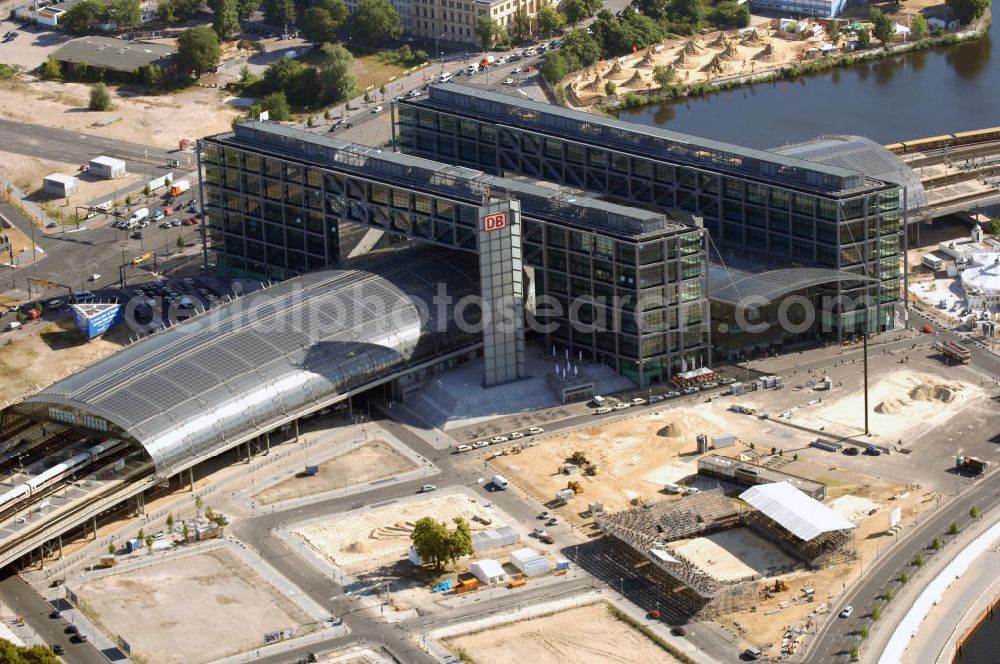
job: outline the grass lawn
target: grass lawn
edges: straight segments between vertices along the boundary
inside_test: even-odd
[[[350,73],[355,76],[358,93],[362,93],[368,86],[372,86],[373,90],[377,90],[381,85],[390,83],[389,79],[393,77],[399,78],[405,72],[406,68],[393,64],[381,62],[375,53],[362,55],[356,54],[350,66]],[[298,59],[303,63],[313,65],[318,64],[321,58],[319,52],[313,51]]]

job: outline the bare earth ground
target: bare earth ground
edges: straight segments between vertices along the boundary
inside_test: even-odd
[[[453,518],[460,516],[469,521],[473,532],[487,527],[471,520],[474,515],[493,520],[492,529],[502,525],[496,521],[496,516],[464,493],[440,494],[440,495],[394,504],[355,514],[340,514],[333,520],[300,528],[295,531],[307,544],[334,564],[351,573],[371,570],[379,564],[404,557],[410,546],[410,535],[416,521],[426,515],[451,524]]]
[[[25,76],[26,85],[20,80],[0,84],[0,116],[17,121],[28,122],[93,134],[101,137],[176,149],[181,138],[198,138],[230,129],[232,118],[238,114],[235,110],[223,104],[224,92],[218,89],[194,87],[174,94],[160,96],[140,95],[125,97],[117,96],[118,89],[112,86],[115,108],[107,113],[86,111],[89,88],[86,84],[56,82],[36,80],[33,76]],[[122,119],[105,127],[95,127],[93,123],[116,116]]]
[[[18,188],[27,193],[36,193],[38,198],[31,198],[47,209],[49,216],[57,216],[61,213],[66,220],[73,220],[76,205],[81,205],[129,185],[143,178],[138,174],[129,174],[123,178],[112,180],[93,178],[85,175],[79,176],[79,164],[53,161],[0,150],[0,174],[15,184]],[[69,204],[65,198],[53,198],[41,192],[44,177],[55,173],[59,173],[79,177],[79,193],[69,198]]]
[[[76,591],[96,612],[107,632],[122,635],[147,664],[193,664],[214,660],[246,649],[249,644],[262,643],[264,633],[291,627],[299,634],[303,625],[312,621],[307,614],[231,553],[222,548],[156,564],[150,567],[105,577],[86,583]]]
[[[703,408],[699,414],[687,408],[676,408],[555,436],[516,455],[497,457],[492,462],[500,471],[543,502],[552,501],[557,490],[565,489],[569,480],[579,481],[585,489],[572,508],[573,513],[583,511],[586,502],[603,501],[607,510],[625,508],[632,498],[664,499],[663,485],[696,473],[696,438],[699,433],[712,434],[726,430],[725,425],[706,419],[714,415]],[[567,475],[558,472],[575,450],[581,450],[590,461],[598,465],[597,476]]]
[[[86,343],[70,318],[57,323],[42,323],[36,331],[20,334],[14,341],[0,346],[0,392],[3,396],[0,402],[0,407],[4,407],[37,390],[96,361],[120,349],[127,335],[127,328],[123,326],[114,332]]]
[[[311,477],[291,477],[258,493],[254,498],[259,503],[266,504],[318,494],[336,489],[397,475],[415,468],[415,464],[383,440],[374,440],[340,455],[335,456],[319,464],[319,473]]]
[[[914,434],[937,426],[956,415],[958,410],[983,394],[978,386],[952,378],[946,379],[926,373],[898,369],[876,383],[869,393],[870,429],[884,445],[898,439],[907,440]],[[863,430],[844,423],[858,421],[857,413],[863,412],[863,394],[860,390],[852,393],[839,394],[835,391],[830,398],[824,398],[821,405],[802,409],[792,414],[790,421],[812,427],[832,426],[842,430]]]
[[[667,546],[671,550],[676,551],[691,560],[697,561],[700,568],[707,572],[720,581],[727,582],[734,581],[757,574],[764,574],[770,569],[784,567],[795,562],[770,542],[760,537],[746,528],[735,528],[700,537],[672,542]]]
[[[671,664],[678,661],[626,622],[617,619],[604,603],[596,603],[546,616],[526,620],[447,640],[444,644],[454,653],[464,653],[463,661],[481,664],[500,662],[529,662],[533,664],[601,664],[612,662],[627,664]]]

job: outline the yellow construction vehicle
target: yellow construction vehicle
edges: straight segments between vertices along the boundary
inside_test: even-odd
[[[594,464],[589,464],[585,470],[585,474],[589,476],[594,476],[598,474],[598,467]]]
[[[575,494],[580,494],[584,492],[584,490],[582,486],[579,482],[575,481],[569,481],[567,484],[567,488],[573,490]]]

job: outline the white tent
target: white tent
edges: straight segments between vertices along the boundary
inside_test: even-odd
[[[482,559],[471,564],[470,571],[477,578],[482,585],[491,585],[503,583],[507,580],[507,576],[501,565],[496,560],[490,559]]]
[[[755,486],[743,492],[739,497],[802,540],[809,541],[826,532],[855,528],[854,524],[844,518],[831,509],[807,495],[787,482],[777,482]]]

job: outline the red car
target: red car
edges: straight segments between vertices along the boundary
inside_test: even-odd
[[[198,219],[195,215],[184,220],[182,223],[183,226],[190,226],[199,224]]]
[[[162,210],[165,216],[173,213],[173,208],[169,206],[165,206]]]
[[[922,326],[922,332],[925,333],[934,333],[934,330],[930,325],[926,324]]]

